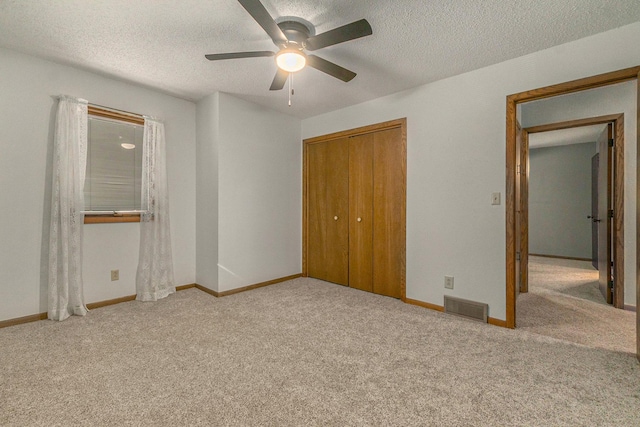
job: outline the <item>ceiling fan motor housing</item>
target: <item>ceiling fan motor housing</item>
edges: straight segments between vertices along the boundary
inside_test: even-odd
[[[288,47],[295,47],[290,44],[295,44],[301,47],[304,47],[304,42],[309,38],[312,33],[312,30],[304,24],[300,22],[288,20],[289,21],[284,21],[277,24],[283,32],[289,42]]]

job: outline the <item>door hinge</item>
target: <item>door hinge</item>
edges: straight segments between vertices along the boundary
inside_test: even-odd
[[[612,219],[613,217],[614,219],[614,212],[613,210],[609,210],[608,215],[608,217]]]
[[[611,290],[615,289],[614,288],[614,281],[612,280],[608,282],[608,285]]]
[[[520,168],[520,164],[518,164],[517,167],[516,173],[519,174],[521,173]]]
[[[609,139],[608,142],[609,147],[614,147],[614,139],[612,138],[613,139]]]

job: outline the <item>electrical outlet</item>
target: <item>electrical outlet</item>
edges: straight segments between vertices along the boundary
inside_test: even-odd
[[[452,276],[445,276],[445,280],[444,287],[447,289],[453,289],[454,287],[454,277]]]
[[[119,270],[111,270],[111,281],[118,281],[119,279]]]

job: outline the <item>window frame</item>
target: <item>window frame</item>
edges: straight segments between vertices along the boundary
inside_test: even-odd
[[[121,213],[117,211],[113,211],[113,213],[105,213],[101,211],[98,213],[84,212],[84,224],[124,223],[129,223],[140,222],[140,213],[126,212]],[[88,115],[91,116],[106,118],[127,123],[130,123],[144,126],[144,117],[140,115],[131,113],[114,110],[99,106],[88,104]]]

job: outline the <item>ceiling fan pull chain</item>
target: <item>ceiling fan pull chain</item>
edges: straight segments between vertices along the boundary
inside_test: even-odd
[[[291,99],[291,98],[294,93],[292,86],[293,74],[294,73],[290,73],[289,76],[289,96],[288,105],[290,108],[292,104]]]

